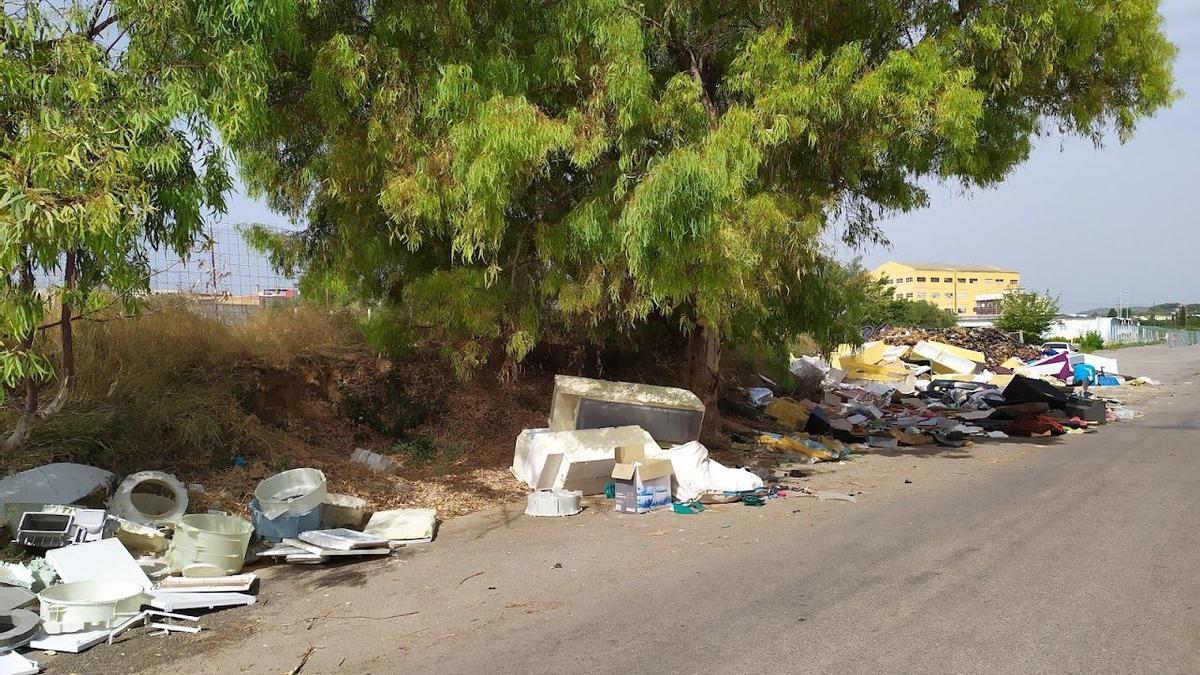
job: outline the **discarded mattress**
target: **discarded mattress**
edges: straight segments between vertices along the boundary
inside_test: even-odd
[[[747,491],[763,487],[763,479],[744,469],[737,469],[726,467],[709,458],[707,448],[699,442],[694,441],[667,449],[656,449],[647,452],[647,456],[656,459],[667,459],[671,462],[673,473],[672,488],[676,499],[680,501],[688,501],[708,495]]]
[[[563,431],[636,425],[646,430],[654,440],[665,443],[682,443],[699,438],[704,414],[704,405],[694,393],[685,389],[633,383],[616,382],[580,377],[556,375],[549,424],[551,431]]]
[[[514,476],[534,490],[564,489],[579,490],[586,495],[601,494],[614,466],[616,447],[641,445],[648,454],[659,447],[648,432],[636,425],[615,428],[555,431],[548,429],[525,429],[517,438],[511,470]]]

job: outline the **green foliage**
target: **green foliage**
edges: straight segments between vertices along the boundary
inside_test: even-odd
[[[215,130],[232,142],[261,126],[265,117],[262,49],[283,43],[266,40],[263,33],[291,3],[235,3],[216,13],[203,2],[162,3],[145,0],[65,0],[58,2],[5,2],[0,22],[0,222],[4,235],[0,240],[0,385],[8,389],[49,379],[53,373],[49,358],[35,347],[34,332],[47,321],[51,305],[65,307],[59,328],[67,329],[74,318],[97,314],[114,302],[127,312],[135,310],[149,284],[151,252],[162,249],[186,256],[202,233],[204,215],[224,211],[224,195],[232,184]],[[70,375],[72,351],[63,353],[63,369]],[[26,390],[29,402],[36,403],[36,386]],[[58,278],[45,293],[36,286]]]
[[[995,322],[995,327],[1007,331],[1023,331],[1026,343],[1033,344],[1041,342],[1041,338],[1053,322],[1060,310],[1058,298],[1052,297],[1047,293],[1041,294],[1031,291],[1016,290],[1005,294],[1001,302],[1001,311]]]
[[[1089,331],[1082,336],[1079,342],[1079,349],[1084,352],[1092,352],[1100,350],[1104,348],[1104,340],[1100,333],[1096,331]]]
[[[1107,313],[1106,316],[1111,318],[1113,317],[1117,317],[1117,312],[1115,308],[1110,308]]]
[[[303,270],[305,286],[332,288],[328,295],[399,308],[467,374],[498,353],[518,362],[547,331],[566,326],[603,338],[654,320],[718,330],[725,341],[783,342],[804,331],[824,344],[846,340],[864,289],[835,287],[849,279],[819,242],[829,231],[849,241],[880,240],[879,217],[924,206],[929,178],[974,187],[996,184],[1028,156],[1034,136],[1055,129],[1100,141],[1110,129],[1126,139],[1136,123],[1172,101],[1172,47],[1163,36],[1157,0],[1005,0],[951,3],[892,0],[782,1],[739,3],[585,0],[465,3],[297,2],[277,14],[276,32],[295,39],[252,46],[272,67],[263,89],[270,114],[228,138],[249,187],[308,226],[298,235],[259,237],[282,264]]]
[[[868,281],[868,305],[866,323],[875,326],[886,324],[896,326],[917,326],[927,328],[946,328],[956,325],[956,317],[952,312],[939,308],[934,304],[924,300],[914,301],[895,297],[895,290],[882,279],[875,278]]]

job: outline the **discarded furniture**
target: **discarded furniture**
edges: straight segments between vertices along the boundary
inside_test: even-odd
[[[515,446],[513,463],[511,470],[514,476],[535,490],[556,489],[580,490],[585,495],[600,494],[609,480],[613,465],[615,448],[623,446],[640,445],[649,452],[659,447],[648,432],[636,425],[615,428],[557,431],[546,429],[526,429],[519,434]]]
[[[549,424],[549,428],[554,431],[616,427],[635,425],[645,430],[659,443],[682,443],[698,439],[703,421],[704,405],[695,394],[685,389],[633,383],[615,382],[574,376],[556,375]]]

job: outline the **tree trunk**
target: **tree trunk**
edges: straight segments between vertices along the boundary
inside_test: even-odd
[[[688,386],[701,400],[705,407],[704,421],[701,431],[701,441],[712,447],[722,447],[725,442],[721,434],[721,421],[717,403],[719,395],[719,371],[721,348],[719,330],[700,322],[690,335],[688,345]]]
[[[76,287],[77,252],[73,250],[67,253],[64,268],[64,291],[61,303],[61,310],[59,323],[62,351],[62,368],[58,390],[53,398],[39,414],[43,418],[57,413],[64,405],[75,376],[73,340],[73,306],[71,300],[71,294]]]
[[[0,444],[0,452],[9,453],[19,448],[23,445],[37,418],[38,394],[38,384],[31,375],[26,375],[23,380],[25,393],[25,402],[21,415],[12,431]],[[34,280],[30,262],[27,258],[21,272],[20,290],[24,293],[33,293]],[[20,340],[20,348],[27,352],[32,349],[37,330],[37,326],[31,325],[27,333]]]

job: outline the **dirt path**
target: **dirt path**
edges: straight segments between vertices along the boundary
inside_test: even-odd
[[[791,497],[757,508],[729,504],[692,517],[660,512],[641,516],[615,515],[599,500],[579,516],[562,519],[528,519],[517,504],[445,523],[435,544],[381,561],[315,568],[264,567],[259,605],[206,616],[200,635],[139,636],[80,655],[42,658],[51,672],[287,673],[305,660],[303,673],[612,671],[653,661],[668,672],[711,672],[1135,670],[1197,671],[1194,638],[1200,628],[1200,541],[1195,532],[1200,456],[1187,441],[1194,434],[1200,349],[1167,351],[1158,347],[1116,352],[1123,366],[1174,382],[1156,390],[1125,388],[1118,395],[1148,415],[1144,420],[1106,427],[1100,434],[1029,442],[988,443],[960,451],[924,445],[823,467],[810,481],[813,488],[863,492],[856,504]]]

